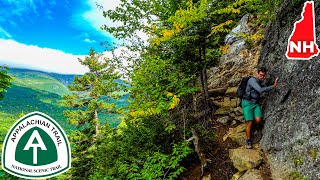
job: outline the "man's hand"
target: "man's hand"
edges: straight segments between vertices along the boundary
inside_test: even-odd
[[[271,86],[274,88],[276,88],[278,86],[278,82],[277,82],[279,78],[277,77],[273,85]]]

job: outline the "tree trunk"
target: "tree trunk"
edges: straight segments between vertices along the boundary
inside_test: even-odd
[[[204,78],[203,75],[202,70],[200,70],[199,74],[201,82],[202,90],[203,104],[204,102],[205,109],[207,109],[207,102],[205,92]]]
[[[97,110],[95,108],[94,115],[94,122],[96,123],[95,128],[95,132],[96,130],[95,135],[96,137],[98,134],[99,127],[98,114]]]
[[[208,108],[210,107],[209,104],[209,97],[208,88],[207,75],[207,71],[204,67],[203,71],[204,81],[204,89],[206,100],[206,104]]]
[[[198,97],[196,93],[192,93],[193,101],[193,111],[195,112],[199,111],[197,109],[197,101]],[[195,86],[194,85],[194,87],[195,87]]]
[[[207,160],[205,156],[205,155],[200,147],[198,135],[197,134],[193,128],[191,128],[192,135],[193,136],[186,141],[193,141],[193,145],[194,143],[196,153],[197,153],[201,163],[201,172],[202,172],[201,176],[203,176],[204,172],[204,168],[208,167],[207,166],[207,161],[211,162],[209,161],[211,160]]]
[[[182,111],[183,124],[184,128],[183,131],[184,141],[186,141],[186,112],[185,114],[186,109],[186,105],[185,103]]]
[[[199,74],[201,82],[202,89],[202,93],[203,101],[205,108],[204,107],[205,111],[206,111],[208,107],[207,104],[208,106],[206,95],[205,89],[205,85],[203,73],[202,68],[203,68],[202,65],[202,52],[200,44],[199,47],[199,66],[200,64],[199,70]],[[206,120],[206,117],[205,118]]]
[[[209,96],[208,89],[207,74],[207,70],[206,55],[206,48],[204,42],[203,45],[202,49],[203,55],[203,60],[205,64],[203,68],[204,83],[205,95],[207,100],[207,104],[209,108]]]
[[[203,67],[204,82],[204,86],[205,94],[207,102],[207,107],[211,109],[208,110],[212,111],[215,110],[215,107],[212,107],[210,102],[208,101],[210,101],[208,89],[208,84],[207,69],[207,64],[205,64],[204,69]],[[203,53],[203,60],[206,62],[206,48],[204,43],[203,45],[203,49],[202,47]]]

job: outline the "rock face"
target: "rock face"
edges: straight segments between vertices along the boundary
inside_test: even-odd
[[[228,50],[224,53],[220,60],[219,66],[209,69],[208,72],[209,95],[212,102],[218,109],[214,114],[217,121],[225,125],[234,125],[238,122],[244,122],[242,110],[240,106],[240,101],[237,95],[237,89],[242,78],[243,77],[254,74],[260,55],[261,46],[256,47],[249,49],[246,46],[245,41],[241,34],[248,33],[255,33],[256,30],[250,29],[250,21],[254,17],[248,14],[239,21],[239,25],[233,29],[231,33],[226,36],[225,40],[226,46]],[[232,139],[241,144],[244,138],[243,134],[238,134],[235,136],[230,136]],[[231,117],[227,120],[226,116]]]
[[[285,55],[288,39],[293,29],[294,23],[300,19],[304,1],[295,1],[285,0],[278,12],[276,20],[265,30],[265,39],[262,43],[263,46],[259,63],[267,68],[270,76],[269,82],[272,82],[276,76],[280,77],[278,90],[267,97],[265,110],[264,111],[265,123],[261,145],[264,151],[267,152],[272,173],[274,179],[281,179],[292,172],[299,172],[302,176],[306,176],[310,179],[320,179],[320,96],[320,56],[314,58],[308,61],[292,60],[288,60]],[[315,15],[316,33],[316,39],[320,39],[320,18]],[[315,14],[320,14],[320,0],[315,0]],[[320,45],[318,40],[317,44]]]
[[[247,24],[249,18],[249,14],[248,14],[244,16],[239,22],[238,26],[233,29],[230,34],[228,34],[225,38],[225,43],[227,44],[231,44],[239,40],[242,40],[242,38],[236,35],[240,33],[245,33],[249,32],[249,28]]]

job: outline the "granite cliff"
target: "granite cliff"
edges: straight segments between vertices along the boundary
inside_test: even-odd
[[[274,82],[275,78],[279,76],[279,84],[278,88],[266,96],[266,103],[264,107],[264,127],[260,137],[254,141],[258,144],[253,148],[261,154],[265,154],[267,158],[263,160],[263,164],[268,164],[270,167],[272,179],[301,179],[305,178],[312,179],[320,179],[320,72],[320,56],[315,57],[311,60],[289,60],[285,55],[287,47],[288,39],[293,30],[294,23],[302,18],[301,13],[304,5],[304,1],[295,1],[285,0],[277,11],[275,18],[272,21],[264,30],[264,39],[260,42],[255,42],[253,47],[249,47],[245,39],[236,35],[243,33],[253,34],[258,32],[250,22],[251,16],[247,15],[241,19],[238,26],[226,37],[225,42],[228,47],[228,51],[222,57],[219,66],[209,70],[209,89],[212,101],[219,109],[215,112],[216,121],[228,126],[238,128],[230,128],[229,132],[223,137],[224,141],[228,137],[239,144],[238,150],[230,150],[230,156],[234,165],[240,172],[242,178],[253,171],[263,173],[261,168],[257,167],[250,167],[246,174],[243,175],[243,167],[237,166],[236,162],[242,161],[235,153],[243,148],[245,137],[242,126],[244,126],[242,113],[236,98],[236,89],[242,77],[249,75],[255,75],[256,66],[265,66],[268,70],[268,75],[265,84],[270,85]],[[316,39],[320,39],[320,18],[315,17],[316,31]],[[320,0],[315,0],[315,14],[320,14]],[[233,178],[237,179],[236,174]],[[236,129],[242,129],[240,132]]]
[[[311,60],[288,60],[285,55],[288,39],[293,29],[294,23],[301,19],[301,13],[304,1],[292,1],[286,0],[278,10],[276,19],[266,28],[259,61],[259,65],[263,65],[269,70],[268,74],[271,75],[268,82],[272,82],[275,77],[279,77],[279,87],[273,94],[267,97],[266,106],[264,110],[265,122],[262,139],[260,143],[262,148],[268,157],[274,179],[285,179],[291,174],[301,175],[301,177],[307,177],[310,179],[320,179],[320,156],[319,158],[320,147],[320,76],[319,72],[320,68],[320,56],[316,57]],[[315,17],[316,29],[316,39],[320,39],[320,18]],[[320,10],[320,0],[315,1],[315,14],[319,14]]]

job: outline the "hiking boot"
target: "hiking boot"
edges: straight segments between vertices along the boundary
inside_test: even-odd
[[[252,149],[252,141],[250,140],[245,141],[247,142],[247,144],[246,148],[248,149]]]

